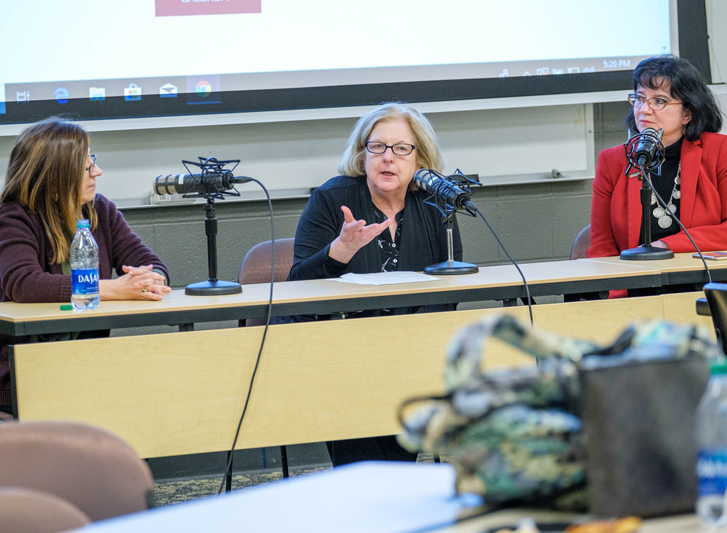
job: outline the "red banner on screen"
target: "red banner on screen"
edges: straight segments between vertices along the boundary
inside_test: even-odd
[[[262,0],[155,0],[156,8],[156,16],[184,16],[207,15],[243,14],[252,13],[261,13],[261,4]]]

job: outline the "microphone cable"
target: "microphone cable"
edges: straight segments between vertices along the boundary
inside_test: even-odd
[[[654,187],[648,171],[643,167],[637,165],[642,175],[647,182],[661,207],[669,214],[670,218],[676,222],[685,233],[694,247],[702,262],[708,278],[708,282],[711,283],[712,281],[711,273],[709,269],[702,253],[688,231],[683,225],[679,219],[668,207],[666,203],[658,193]]]
[[[272,246],[271,255],[271,276],[269,298],[265,328],[264,328],[260,346],[250,380],[244,405],[238,424],[224,473],[222,483],[216,495],[220,495],[225,487],[228,477],[232,478],[232,473],[230,470],[232,466],[235,448],[241,429],[241,428],[250,400],[254,382],[260,361],[272,315],[273,290],[275,277],[275,239],[273,209],[271,198],[268,191],[261,182],[253,178],[252,180],[262,188],[266,196],[269,208],[271,227],[271,242]]]
[[[534,327],[534,323],[532,309],[532,299],[530,295],[529,286],[523,273],[519,266],[516,262],[509,254],[494,230],[479,209],[475,205],[475,211],[483,220],[505,254],[512,264],[514,265],[523,281],[526,292],[529,315],[531,327]]]

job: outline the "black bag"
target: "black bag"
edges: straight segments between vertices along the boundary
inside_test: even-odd
[[[709,369],[704,358],[691,358],[635,361],[614,366],[581,369],[583,404],[582,416],[587,456],[586,471],[590,489],[590,512],[606,516],[638,515],[643,517],[694,512],[697,494],[695,424],[696,408],[709,380]]]

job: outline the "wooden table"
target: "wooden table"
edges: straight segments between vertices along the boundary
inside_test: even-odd
[[[672,259],[665,260],[631,261],[625,261],[617,257],[586,259],[584,261],[596,262],[610,264],[618,264],[629,263],[635,266],[660,269],[662,279],[661,286],[691,283],[707,283],[709,279],[704,269],[704,263],[699,259],[693,257],[691,253],[679,253]],[[714,282],[727,282],[727,261],[719,261],[705,260]]]
[[[128,441],[143,458],[229,450],[242,408],[264,328],[252,327],[20,345],[14,347],[12,358],[18,415],[21,420],[70,419],[102,426]],[[399,432],[395,408],[406,398],[443,392],[444,353],[454,334],[466,325],[492,313],[507,312],[527,322],[527,307],[518,307],[328,321],[270,326],[248,409],[237,446],[241,449],[392,434]],[[660,318],[711,326],[710,318],[695,315],[696,292],[648,297],[540,305],[533,306],[535,326],[557,333],[609,344],[632,320]],[[530,358],[497,341],[488,342],[483,359],[486,368],[534,363]]]
[[[242,408],[264,328],[253,327],[18,345],[10,351],[17,416],[22,420],[71,419],[101,426],[126,439],[143,458],[229,450]],[[516,307],[278,325],[269,329],[249,408],[237,446],[241,449],[391,434],[399,431],[395,408],[408,397],[441,392],[445,353],[450,340],[462,327],[489,314],[504,311],[527,321],[527,307]],[[269,284],[245,286],[242,295],[191,298],[176,290],[161,302],[102,302],[97,310],[81,313],[61,312],[58,304],[0,304],[0,327],[4,333],[22,334],[220,320],[263,315],[269,293]],[[523,294],[522,282],[512,265],[482,268],[478,274],[445,277],[433,282],[370,287],[322,280],[276,284],[273,314],[314,313],[473,300],[494,297],[508,298]],[[682,293],[639,298],[537,305],[533,307],[535,327],[608,344],[632,320],[658,318],[712,327],[709,318],[695,315],[695,299],[703,293]],[[678,259],[635,264],[626,261],[588,260],[523,264],[533,295],[631,287],[663,287],[666,273],[686,271],[697,276],[693,260]],[[489,344],[483,361],[486,368],[534,363],[530,359],[497,341]],[[717,271],[727,274],[727,265]]]
[[[24,335],[161,325],[184,325],[182,329],[189,330],[194,323],[266,317],[270,284],[245,285],[242,294],[209,297],[185,296],[183,290],[175,290],[160,302],[102,302],[96,310],[80,313],[61,311],[59,304],[18,304],[10,302],[0,303],[0,334]],[[511,264],[481,268],[477,274],[441,277],[438,281],[373,287],[318,280],[280,283],[274,286],[273,317],[299,314],[321,314],[386,308],[488,300],[510,300],[525,297],[526,293],[520,276]],[[617,258],[521,264],[521,268],[529,284],[531,296],[558,295],[624,289],[658,288],[674,283],[707,281],[699,262],[687,254],[679,254],[676,259],[664,261],[622,261]],[[727,262],[715,262],[713,276],[716,280],[727,280]]]
[[[260,531],[275,532],[397,533],[418,532],[482,533],[485,529],[515,524],[525,516],[540,521],[565,521],[585,519],[571,514],[539,511],[513,510],[482,515],[479,498],[471,495],[457,496],[454,492],[454,469],[449,465],[386,463],[369,462],[357,464],[236,491],[228,495],[185,503],[94,523],[78,531],[92,533],[118,533],[132,531],[139,533],[170,531],[177,533]],[[699,523],[695,516],[680,516],[646,521],[639,533],[699,533]]]

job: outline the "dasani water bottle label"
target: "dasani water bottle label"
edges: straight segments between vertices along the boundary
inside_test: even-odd
[[[76,295],[96,295],[99,291],[98,269],[92,269],[76,269],[72,270],[72,293]]]

